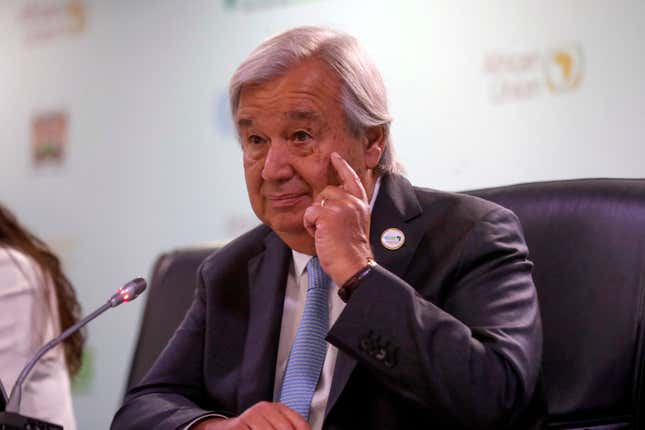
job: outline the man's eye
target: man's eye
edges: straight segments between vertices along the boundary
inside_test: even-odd
[[[304,131],[296,131],[292,136],[294,141],[301,142],[303,142],[309,140],[311,137],[311,135]]]
[[[256,135],[252,135],[248,137],[248,143],[252,144],[253,145],[258,145],[264,143],[264,139],[261,137]]]

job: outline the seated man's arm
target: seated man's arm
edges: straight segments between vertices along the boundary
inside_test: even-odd
[[[529,402],[535,387],[541,360],[541,326],[536,292],[531,275],[532,266],[518,220],[512,212],[499,208],[491,211],[476,224],[460,243],[460,256],[451,275],[440,286],[441,308],[428,300],[427,296],[438,287],[422,276],[415,288],[379,265],[370,272],[350,298],[345,309],[329,333],[328,339],[340,349],[355,357],[361,365],[369,367],[381,382],[405,398],[460,426],[472,428],[502,428],[516,417]],[[412,264],[444,264],[446,261],[422,261],[421,257]]]
[[[122,406],[116,414],[111,427],[112,430],[157,429],[177,429],[187,425],[200,416],[214,412],[204,406],[210,403],[204,398],[205,394],[203,387],[203,358],[205,319],[205,292],[200,267],[198,285],[193,302],[185,318],[152,368],[139,384],[129,391]]]

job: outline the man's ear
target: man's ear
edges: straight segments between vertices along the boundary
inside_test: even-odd
[[[365,163],[367,168],[372,170],[376,168],[384,151],[385,141],[385,132],[382,126],[368,127],[365,133]]]

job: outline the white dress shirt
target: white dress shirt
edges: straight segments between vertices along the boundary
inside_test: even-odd
[[[0,246],[0,378],[9,395],[21,369],[40,347],[60,333],[57,301],[52,281],[31,258],[11,248]],[[20,413],[29,416],[64,426],[65,430],[75,430],[76,426],[72,406],[69,377],[64,357],[63,347],[60,345],[45,354],[31,372],[23,386],[23,392]]]

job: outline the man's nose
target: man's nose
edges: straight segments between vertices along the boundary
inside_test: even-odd
[[[293,169],[291,165],[291,154],[290,154],[286,143],[274,141],[270,146],[266,155],[262,172],[262,178],[267,181],[288,179],[293,176]]]

